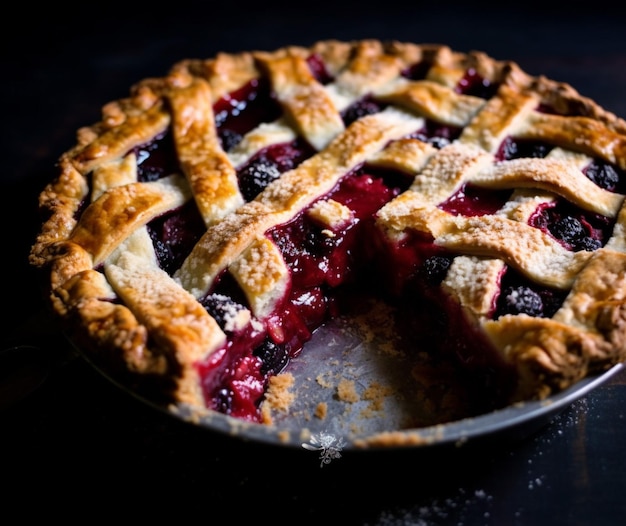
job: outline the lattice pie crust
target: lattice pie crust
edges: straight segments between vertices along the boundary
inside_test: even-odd
[[[542,398],[626,359],[626,209],[624,205],[626,158],[626,123],[565,84],[524,73],[515,63],[495,60],[480,52],[460,53],[443,46],[368,40],[355,42],[321,41],[308,48],[293,46],[270,52],[219,53],[215,58],[186,60],[175,65],[167,76],[138,82],[128,97],[105,105],[101,121],[78,132],[76,145],[59,158],[58,177],[41,192],[40,207],[45,220],[30,254],[31,264],[44,270],[51,308],[80,347],[138,385],[150,382],[175,404],[208,405],[198,364],[225,359],[228,338],[245,328],[260,331],[284,306],[292,285],[292,270],[270,231],[306,214],[330,240],[354,221],[354,209],[329,196],[346,175],[363,168],[404,174],[408,183],[374,213],[372,224],[391,248],[417,236],[451,257],[449,267],[434,288],[463,311],[469,338],[480,334],[505,370],[513,372],[508,401]],[[205,230],[174,269],[163,269],[147,225],[191,202],[196,208]],[[574,250],[531,220],[558,199],[610,225],[595,244]],[[559,291],[563,299],[549,316],[513,312],[494,317],[505,268],[511,268],[536,287]],[[306,145],[304,158],[272,180],[253,198],[245,197],[237,180],[241,170],[262,151],[296,141]],[[235,145],[225,144],[223,107],[235,122],[242,90],[257,90],[265,84],[278,113],[242,131]],[[454,213],[441,204],[467,185],[488,191],[509,191],[509,198],[495,211],[473,215]],[[225,273],[229,273],[245,296],[245,308],[232,308],[219,323],[201,302]],[[165,134],[172,138],[176,164],[157,178],[141,181],[139,152]],[[547,145],[546,156],[502,156],[503,145],[511,141]],[[596,183],[587,173],[592,162],[607,167],[619,178],[613,187]],[[423,131],[436,128],[456,131],[450,138]],[[346,116],[350,107],[363,110],[349,121]]]

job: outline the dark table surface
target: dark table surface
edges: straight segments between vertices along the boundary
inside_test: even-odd
[[[4,307],[0,361],[0,475],[4,482],[0,502],[4,513],[18,501],[23,518],[42,511],[47,518],[163,517],[168,510],[207,524],[267,522],[293,524],[429,525],[610,525],[626,523],[626,371],[619,372],[542,423],[514,434],[480,437],[461,448],[439,447],[380,452],[347,451],[323,467],[316,452],[236,439],[174,419],[118,389],[86,364],[71,348],[45,312],[34,272],[27,266],[27,254],[37,229],[36,196],[53,173],[57,156],[72,145],[76,128],[98,120],[102,104],[126,95],[131,84],[145,77],[163,75],[174,61],[189,57],[210,57],[220,50],[271,49],[288,44],[309,44],[319,39],[375,38],[444,43],[463,52],[478,48],[499,59],[513,59],[527,72],[567,82],[614,113],[626,118],[626,20],[602,2],[571,2],[551,8],[548,2],[497,9],[478,1],[463,9],[458,2],[448,2],[445,9],[422,3],[381,2],[371,9],[364,4],[269,2],[256,5],[183,1],[161,8],[112,1],[61,12],[55,2],[43,7],[16,6],[14,17],[5,16],[2,49],[2,199]]]

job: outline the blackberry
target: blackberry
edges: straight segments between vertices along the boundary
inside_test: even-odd
[[[438,149],[441,149],[449,144],[460,135],[460,129],[452,126],[442,125],[432,121],[427,120],[424,127],[411,135],[412,137],[432,145]]]
[[[518,140],[508,137],[501,145],[498,157],[504,160],[508,160],[520,158],[543,158],[551,151],[553,147],[543,142],[526,140]]]
[[[543,310],[542,317],[546,317],[550,318],[554,316],[554,315],[561,306],[564,300],[567,295],[567,292],[558,290],[550,289],[544,289],[539,292],[540,293],[543,305]]]
[[[448,138],[439,136],[435,136],[428,138],[426,141],[436,148],[440,149],[450,144],[450,140]]]
[[[246,307],[241,304],[236,302],[227,296],[220,294],[213,293],[206,296],[201,302],[201,303],[207,311],[216,321],[222,330],[227,330],[228,322],[231,319],[236,315],[238,311],[245,310]]]
[[[557,238],[568,244],[573,248],[586,236],[586,231],[580,220],[577,219],[571,216],[565,216],[560,218],[548,225],[550,232]]]
[[[157,180],[172,173],[179,172],[180,168],[178,162],[178,158],[175,153],[175,146],[173,142],[171,134],[167,133],[154,138],[151,142],[135,147],[133,150],[136,156],[137,166],[137,180],[141,182],[148,182]]]
[[[159,265],[164,271],[171,275],[173,274],[177,267],[177,262],[169,246],[157,237],[157,233],[153,229],[149,229],[149,233],[152,240]]]
[[[268,184],[279,177],[281,173],[277,166],[266,159],[261,158],[251,162],[242,168],[238,173],[239,187],[245,200],[250,201],[254,199]]]
[[[301,162],[315,153],[311,146],[300,138],[288,143],[277,144],[267,148],[264,152],[263,157],[269,163],[274,164],[281,173],[292,169],[299,165]]]
[[[441,283],[445,277],[450,266],[453,258],[446,256],[435,255],[428,258],[423,262],[420,272],[426,283],[433,285],[437,285]]]
[[[427,134],[422,132],[417,133],[412,135],[412,137],[419,140],[430,144],[436,148],[440,149],[446,146],[451,142],[448,137],[435,135],[431,136]]]
[[[594,161],[585,169],[585,174],[590,180],[603,189],[610,191],[615,191],[619,182],[620,177],[614,167],[606,163],[598,161]]]
[[[339,236],[331,237],[321,232],[320,228],[310,225],[306,230],[304,234],[304,240],[303,245],[306,250],[311,254],[319,256],[326,254],[337,245],[340,240]]]
[[[232,406],[234,395],[233,391],[225,388],[221,388],[218,392],[214,398],[215,410],[224,414],[229,414]]]
[[[503,291],[501,311],[502,314],[526,314],[537,317],[543,315],[544,311],[543,301],[540,295],[529,287],[523,286],[511,286]]]
[[[278,345],[268,338],[266,338],[262,344],[254,350],[254,355],[262,360],[261,373],[265,375],[270,375],[279,373],[287,364],[289,360],[289,357],[285,348]]]
[[[584,236],[577,242],[574,248],[576,250],[594,251],[601,248],[602,244],[601,240],[594,238],[590,236]]]
[[[348,126],[362,117],[380,112],[383,108],[383,106],[372,99],[368,98],[364,98],[354,103],[343,111],[342,116],[345,126]]]
[[[138,180],[142,182],[151,182],[156,181],[162,178],[165,174],[162,168],[148,165],[144,166],[139,165],[138,170]]]
[[[220,129],[219,134],[223,150],[227,152],[236,146],[242,139],[242,135],[230,129]]]

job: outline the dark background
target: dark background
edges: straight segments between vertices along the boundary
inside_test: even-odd
[[[98,121],[103,103],[128,95],[129,86],[145,77],[162,75],[178,60],[250,49],[273,49],[289,44],[311,45],[315,40],[375,38],[447,44],[458,51],[481,50],[498,59],[513,59],[527,72],[567,82],[617,115],[626,117],[626,17],[606,2],[519,2],[504,8],[485,2],[380,2],[373,6],[352,2],[268,2],[256,3],[177,1],[164,6],[115,0],[66,8],[52,2],[40,7],[24,2],[2,15],[1,157],[4,307],[2,317],[3,345],[0,356],[0,475],[6,484],[0,499],[4,511],[18,503],[23,517],[43,512],[47,518],[137,517],[147,519],[174,510],[180,518],[211,523],[269,521],[278,524],[318,524],[334,519],[334,523],[372,525],[488,524],[505,525],[607,525],[624,524],[626,480],[626,374],[619,373],[547,422],[515,430],[512,436],[488,436],[462,448],[434,448],[383,452],[348,452],[322,468],[315,452],[240,441],[179,422],[146,406],[111,385],[74,354],[45,313],[36,278],[27,263],[28,252],[37,232],[37,194],[54,174],[55,160],[73,144],[76,128]]]

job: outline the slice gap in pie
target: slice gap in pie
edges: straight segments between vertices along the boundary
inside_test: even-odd
[[[105,105],[101,122],[79,130],[76,145],[59,158],[59,174],[40,195],[43,225],[30,253],[30,264],[44,270],[51,308],[77,346],[108,373],[140,393],[162,403],[222,413],[248,423],[273,424],[268,386],[305,352],[314,332],[332,319],[352,316],[371,300],[387,304],[408,351],[414,346],[417,365],[427,353],[431,364],[452,368],[472,400],[471,415],[527,400],[542,400],[626,359],[626,123],[565,83],[528,75],[512,62],[496,60],[480,52],[460,53],[445,46],[366,40],[350,42],[335,41],[181,61],[164,77],[141,80],[126,98]]]

